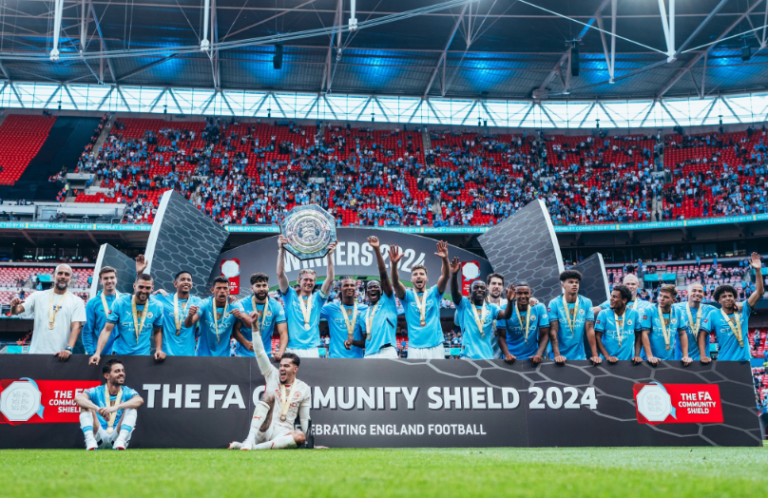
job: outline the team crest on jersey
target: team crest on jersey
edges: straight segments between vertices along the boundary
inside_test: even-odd
[[[674,317],[671,321],[672,324],[676,324],[677,323],[677,319],[675,318]]]
[[[630,319],[626,321],[627,325],[632,325],[632,320]]]
[[[579,311],[579,315],[583,316],[585,313],[586,312],[582,309],[580,310]]]
[[[152,312],[148,312],[147,314],[147,318],[151,320],[154,316]]]

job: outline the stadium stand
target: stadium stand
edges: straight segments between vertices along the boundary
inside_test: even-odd
[[[77,170],[97,174],[93,187],[77,193],[76,202],[127,203],[125,223],[150,223],[161,192],[174,187],[221,224],[274,224],[296,204],[315,202],[335,213],[340,225],[426,225],[443,226],[488,225],[497,223],[536,197],[544,197],[556,224],[581,224],[669,220],[766,212],[764,129],[697,135],[607,136],[603,133],[582,136],[510,134],[490,135],[453,131],[430,132],[431,150],[423,151],[422,132],[329,126],[300,126],[293,122],[244,124],[211,118],[204,122],[172,122],[156,119],[118,119],[102,149],[96,155],[83,152]]]
[[[48,116],[37,116],[12,114],[7,117],[0,126],[0,148],[3,152],[0,175],[0,185],[13,185],[20,178],[30,162],[38,152],[47,138],[56,118]]]

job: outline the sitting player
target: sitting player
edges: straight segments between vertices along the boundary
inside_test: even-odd
[[[92,450],[110,448],[117,450],[125,450],[128,446],[137,418],[136,409],[144,403],[143,398],[134,390],[124,385],[125,379],[125,370],[123,365],[118,359],[109,359],[103,368],[104,376],[107,382],[102,386],[90,388],[77,395],[74,400],[81,410],[80,419],[81,428],[85,436],[86,450]]]
[[[272,365],[264,349],[262,341],[254,340],[253,346],[257,364],[266,382],[265,392],[262,400],[257,403],[248,436],[245,441],[230,443],[229,449],[251,450],[292,449],[305,442],[308,429],[311,403],[311,391],[309,386],[295,377],[300,364],[300,358],[296,354],[288,352],[284,353],[277,369]],[[253,336],[260,337],[258,311],[253,321]],[[297,415],[300,419],[301,431],[293,430]]]

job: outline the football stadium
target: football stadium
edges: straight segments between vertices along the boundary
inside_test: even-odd
[[[6,0],[0,4],[0,459],[2,496],[281,496],[751,496],[768,488],[768,133],[768,0]]]

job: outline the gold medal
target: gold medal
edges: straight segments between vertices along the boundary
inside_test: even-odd
[[[579,307],[579,300],[577,294],[574,308],[571,310],[569,309],[567,300],[564,294],[562,300],[567,322],[571,331],[571,335],[573,338],[576,325],[576,317],[578,313]]]
[[[179,310],[179,304],[178,293],[175,293],[173,298],[174,314],[174,319],[176,331],[176,335],[180,336],[181,331],[184,317],[180,315]],[[181,305],[182,314],[186,313],[187,308],[189,304],[189,297],[187,302]]]
[[[59,301],[58,305],[54,305],[54,295],[55,293],[52,289],[49,296],[49,314],[48,329],[53,330],[55,326],[55,319],[56,315],[62,308],[62,304],[64,300],[67,297],[68,291],[65,291]]]
[[[280,420],[284,423],[287,419],[287,413],[290,407],[290,396],[295,385],[295,380],[294,383],[286,393],[286,388],[284,384],[280,384],[281,407],[281,411]]]
[[[144,308],[141,314],[141,320],[139,324],[138,319],[138,314],[136,302],[136,297],[137,296],[133,295],[131,300],[132,310],[132,316],[135,330],[137,345],[139,342],[140,334],[143,329],[148,312],[149,306],[149,300],[144,304]]]
[[[483,328],[484,321],[487,314],[487,309],[486,304],[484,301],[481,310],[480,317],[478,314],[476,306],[472,305],[473,315],[481,338],[485,338],[485,334]]]
[[[669,319],[665,319],[662,311],[660,306],[657,306],[657,309],[661,328],[662,328],[663,337],[665,342],[666,350],[671,350],[671,345],[670,343],[671,339],[671,332],[668,327],[669,323]],[[672,309],[670,307],[670,318],[672,314]]]
[[[340,310],[343,317],[348,334],[348,341],[354,341],[354,330],[356,322],[358,310],[358,304],[355,300],[352,313],[352,319],[351,323],[347,314],[346,305],[340,302]]]
[[[374,317],[377,311],[380,301],[367,309],[365,317],[366,331],[366,340],[369,341],[371,340],[371,334]]]
[[[109,390],[108,388],[108,384],[104,384],[104,396],[106,408],[119,405],[121,401],[122,395],[122,388],[119,386],[114,405],[111,403]],[[109,414],[107,433],[112,434],[115,421],[117,415],[117,411],[116,411]]]
[[[423,295],[420,299],[420,296],[414,290],[414,299],[420,314],[420,326],[424,327],[426,324],[426,295]]]
[[[267,315],[269,314],[269,298],[268,295],[262,310],[262,317],[260,325],[260,331],[264,332]],[[255,294],[251,299],[251,303],[254,311],[258,311],[257,304],[255,298]]]
[[[108,317],[111,313],[108,306],[107,300],[103,291],[102,291],[100,296],[103,307],[103,310],[106,317]],[[119,298],[119,293],[116,289],[115,292],[115,299]]]
[[[221,315],[218,315],[217,310],[215,299],[212,299],[212,308],[214,321],[214,325],[217,341],[217,345],[220,341],[220,336],[218,319],[221,318],[223,322],[223,320],[227,315],[228,303],[228,299],[225,303],[224,309]]]
[[[702,305],[698,306],[695,323],[691,313],[691,309],[686,303],[685,307],[690,327],[694,338],[698,339],[698,335],[700,328],[700,324],[702,312]]]
[[[310,330],[310,326],[312,307],[312,301],[313,295],[311,295],[307,298],[306,303],[303,297],[299,295],[297,296],[299,304],[304,320],[304,327],[306,331]]]
[[[531,310],[530,305],[528,305],[526,312],[526,319],[525,323],[524,334],[525,341],[527,344],[529,333],[530,322]],[[522,328],[523,324],[520,313],[518,308],[517,303],[513,303],[515,311],[518,321],[520,327]]]
[[[422,327],[426,326],[426,321],[422,319],[420,322],[420,326]]]
[[[736,322],[735,327],[731,320],[728,317],[724,310],[721,307],[720,311],[724,319],[731,329],[738,342],[740,347],[744,346],[743,336],[740,317],[738,313],[738,309],[734,309],[734,321]]]
[[[615,325],[619,346],[620,349],[622,347],[622,343],[624,324],[624,315],[620,319],[614,310]]]

